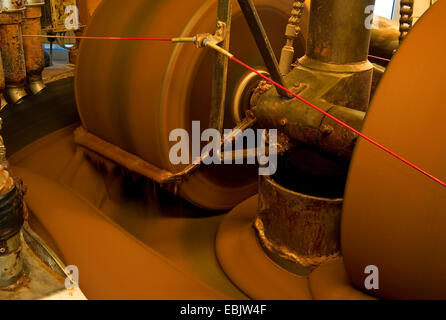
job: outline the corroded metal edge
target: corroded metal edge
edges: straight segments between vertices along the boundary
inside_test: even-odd
[[[270,240],[266,237],[263,222],[258,217],[254,223],[254,227],[260,243],[269,257],[282,267],[291,272],[301,275],[309,275],[313,269],[323,263],[334,260],[340,257],[340,252],[326,256],[319,256],[307,257],[301,256],[293,252],[288,248],[286,246],[277,244]],[[297,264],[294,266],[291,264]]]
[[[23,238],[31,249],[36,255],[40,259],[49,267],[58,274],[64,277],[68,276],[65,272],[66,266],[48,246],[31,228],[26,222],[23,228]]]

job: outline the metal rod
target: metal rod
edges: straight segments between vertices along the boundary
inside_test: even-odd
[[[285,75],[289,73],[294,57],[295,52],[294,49],[294,43],[298,38],[301,31],[300,25],[301,19],[303,15],[305,6],[305,0],[295,0],[293,4],[293,9],[291,13],[291,16],[286,27],[285,35],[286,39],[286,43],[282,49],[279,65],[279,68],[282,75]]]
[[[266,66],[273,80],[281,85],[281,86],[286,87],[284,82],[283,77],[280,71],[278,62],[268,38],[259,16],[257,11],[252,1],[253,0],[238,0],[240,6],[247,22],[250,28],[259,50],[262,56]],[[282,89],[278,87],[276,87],[277,92],[283,97],[289,98],[288,93]]]
[[[227,55],[223,54],[223,52],[215,48],[216,50],[214,60],[214,69],[212,89],[211,107],[210,114],[210,127],[218,130],[222,133],[224,119],[226,98],[227,82],[229,59]],[[230,39],[230,35],[232,15],[232,0],[218,0],[217,25],[217,29],[219,29],[219,24],[225,23],[225,32],[223,41],[217,46],[225,51],[229,51]]]

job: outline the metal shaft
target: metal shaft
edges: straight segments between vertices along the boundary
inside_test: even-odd
[[[7,103],[4,97],[5,81],[4,73],[3,68],[3,64],[1,56],[1,51],[0,53],[0,110],[4,108],[7,104]],[[1,43],[1,38],[0,41]]]
[[[210,127],[218,130],[222,133],[223,128],[225,105],[226,99],[227,81],[229,58],[221,53],[217,52],[216,51],[214,61],[214,71],[213,82],[212,99],[210,119]],[[225,27],[224,26],[225,33],[223,42],[219,45],[225,50],[229,50],[230,40],[230,32],[232,17],[232,0],[219,0],[218,5],[218,10],[217,14],[218,24],[224,23]]]
[[[279,64],[279,68],[282,75],[286,75],[290,70],[291,65],[293,61],[295,52],[294,51],[294,42],[298,37],[301,31],[300,24],[304,12],[305,4],[305,0],[295,0],[293,4],[293,9],[290,18],[286,27],[285,35],[286,37],[286,43],[282,49],[281,56]]]
[[[37,37],[23,37],[23,43],[25,58],[26,70],[29,88],[34,95],[44,90],[45,86],[42,80],[42,72],[45,66],[44,55],[41,38]],[[40,19],[42,15],[42,7],[45,3],[41,0],[27,0],[25,14],[22,26],[22,32],[26,35],[36,35],[41,34],[41,24]]]
[[[307,44],[307,50],[306,55],[310,58],[322,62],[334,64],[351,64],[366,61],[368,57],[371,33],[370,29],[366,28],[365,22],[367,17],[366,11],[366,7],[375,4],[375,0],[312,0],[311,4],[309,34]]]
[[[26,76],[26,71],[22,38],[21,24],[23,20],[23,12],[25,9],[22,2],[1,0],[2,10],[0,14],[0,46],[3,62],[3,66],[6,83],[6,93],[11,103],[19,103],[27,94],[25,90]]]

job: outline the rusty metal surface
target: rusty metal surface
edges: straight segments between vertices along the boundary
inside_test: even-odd
[[[209,50],[198,50],[192,46],[121,41],[117,42],[85,41],[81,44],[76,83],[78,107],[83,123],[87,131],[131,153],[160,168],[173,172],[180,172],[185,166],[173,166],[168,159],[169,150],[172,145],[168,140],[171,129],[183,128],[190,131],[192,120],[200,120],[202,129],[209,127],[212,84],[212,64],[214,53]],[[156,36],[190,36],[205,32],[215,32],[217,1],[196,0],[187,2],[169,1],[132,1],[123,6],[121,1],[109,0],[99,6],[87,31],[87,35],[141,36],[149,34]],[[199,171],[181,187],[181,194],[191,202],[208,208],[223,209],[231,207],[256,191],[256,168],[247,168],[236,166],[218,166]],[[283,39],[283,28],[286,24],[292,4],[288,1],[257,0],[256,5],[276,53],[280,52]],[[238,5],[234,5],[230,51],[254,66],[262,66],[263,62]],[[236,84],[245,71],[241,66],[229,64],[227,96],[232,96]],[[227,99],[224,128],[231,129],[235,127],[232,115],[231,99]],[[302,42],[298,42],[295,49],[298,54],[303,55]]]
[[[367,29],[364,23],[364,13],[368,5],[374,5],[375,0],[355,0],[341,1],[337,0],[328,2],[317,0],[312,2],[310,14],[309,36],[308,37],[306,55],[298,61],[300,65],[318,71],[337,73],[354,73],[349,77],[344,78],[331,90],[323,94],[323,99],[334,104],[366,112],[369,102],[373,66],[368,60],[371,35],[371,30]],[[349,18],[344,17],[345,12],[349,12]]]
[[[23,37],[23,44],[25,59],[26,70],[29,86],[33,94],[37,94],[45,87],[42,81],[42,72],[45,66],[44,52],[43,51],[42,39],[38,37]],[[31,5],[33,6],[27,6],[25,11],[24,18],[22,25],[22,32],[26,35],[40,35],[42,31],[40,19],[41,15],[41,6]]]
[[[292,91],[327,112],[345,122],[355,129],[360,130],[370,99],[373,77],[373,66],[368,60],[371,31],[365,27],[363,19],[356,18],[363,15],[367,6],[375,2],[372,0],[350,1],[333,1],[328,4],[324,1],[313,1],[310,14],[310,23],[306,55],[300,59],[294,69],[285,77],[285,81]],[[317,147],[323,151],[332,153],[346,159],[350,158],[354,149],[357,136],[339,124],[297,99],[283,100],[276,96],[274,90],[270,90],[259,99],[256,110],[259,126],[266,128],[276,128],[289,137],[293,141],[303,142]],[[344,10],[348,10],[354,18],[347,21],[343,15]]]
[[[258,217],[256,224],[257,231],[263,245],[269,252],[291,262],[309,269],[303,272],[307,274],[316,266],[339,255],[340,247],[340,222],[342,207],[342,199],[333,199],[317,197],[292,191],[278,184],[270,177],[260,177]]]
[[[317,147],[324,151],[330,152],[346,159],[350,158],[353,152],[357,136],[340,125],[297,99],[284,100],[277,96],[275,91],[271,90],[262,96],[257,104],[256,115],[260,127],[268,128],[276,128],[293,140],[303,142]],[[341,102],[338,97],[347,98],[341,101],[348,106],[353,106],[355,102],[368,101],[362,96],[346,85],[356,80],[356,86],[371,86],[371,79],[363,76],[363,72],[357,73],[315,72],[314,70],[298,66],[285,77],[292,91],[326,111],[340,118],[359,131],[365,116],[364,112],[352,109],[345,106],[336,105],[335,102]]]
[[[23,86],[26,78],[26,71],[20,24],[4,24],[0,25],[1,47],[4,71],[5,75],[6,85],[18,85]]]
[[[3,64],[1,56],[1,50],[0,53],[0,110],[4,108],[7,104],[7,102],[5,99],[4,94],[5,84],[5,80],[3,68]]]
[[[44,29],[49,32],[60,32],[73,31],[66,28],[66,21],[69,17],[70,11],[66,12],[67,6],[76,6],[77,4],[76,0],[46,0],[45,5],[43,9],[43,17],[44,15],[43,23]]]
[[[15,235],[8,239],[0,241],[0,289],[8,287],[17,283],[22,276],[23,270],[23,262],[21,240],[21,235],[19,231]]]
[[[20,8],[13,11],[2,11],[0,14],[0,49],[2,57],[6,86],[6,92],[12,103],[18,102],[27,95],[26,94],[24,87],[26,80],[26,71],[22,35],[21,24],[23,20],[23,2],[21,2]]]
[[[175,174],[165,170],[160,169],[146,162],[142,159],[123,150],[87,132],[83,127],[78,127],[74,133],[74,141],[79,145],[85,148],[91,152],[94,152],[132,171],[150,179],[158,183],[163,184],[168,183],[169,181],[173,182]]]
[[[17,238],[21,248],[21,261],[24,267],[24,272],[15,284],[0,289],[0,300],[34,300],[47,298],[59,293],[67,292],[67,298],[70,294],[65,287],[65,279],[67,276],[65,273],[65,267],[54,254],[46,245],[39,236],[38,236],[26,225],[22,232],[19,233]]]
[[[354,155],[347,185],[341,231],[343,256],[350,280],[358,287],[364,289],[364,270],[367,265],[376,265],[379,270],[379,290],[372,291],[377,297],[395,299],[446,299],[446,252],[444,248],[446,241],[446,189],[403,163],[364,141],[359,141]],[[446,1],[437,1],[416,24],[391,62],[375,95],[363,128],[363,133],[374,138],[382,144],[444,181],[446,180],[446,151],[444,121],[446,114],[443,83],[446,73],[446,66],[443,62],[446,42],[440,40],[446,31],[443,21],[446,14]]]
[[[362,62],[367,59],[369,49],[370,37],[370,32],[363,32],[365,28],[364,22],[366,17],[365,10],[367,6],[375,4],[375,0],[334,0],[330,1],[322,0],[312,0],[311,5],[309,34],[306,55],[312,59],[327,63],[336,64],[348,64]],[[348,18],[344,15],[348,11]]]

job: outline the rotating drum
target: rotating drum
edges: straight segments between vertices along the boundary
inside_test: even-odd
[[[191,134],[192,120],[201,121],[201,130],[208,129],[211,100],[213,62],[214,52],[207,49],[197,49],[191,44],[172,45],[168,43],[141,41],[102,41],[88,40],[81,43],[76,79],[76,96],[82,123],[87,131],[158,167],[178,173],[185,165],[172,165],[169,159],[169,151],[174,142],[169,142],[169,134],[173,129],[184,128]],[[164,37],[193,36],[200,33],[214,33],[216,26],[217,1],[191,0],[186,1],[170,0],[134,0],[130,1],[108,0],[102,2],[88,28],[86,36]],[[257,191],[257,166],[215,165],[202,168],[181,185],[180,191],[182,196],[195,205],[212,210],[224,210],[232,207]],[[284,32],[292,7],[292,0],[259,0],[254,1],[277,57],[285,41]],[[265,70],[262,58],[236,1],[234,1],[230,51],[237,57],[260,70]],[[245,101],[250,99],[241,99],[239,93],[244,91],[239,86],[248,83],[246,90],[252,89],[252,81],[242,81],[251,77],[241,66],[230,63],[228,73],[228,84],[224,129],[232,129],[240,117],[236,112],[244,112],[233,107],[233,101]],[[295,45],[296,57],[304,54],[305,40],[302,35]],[[306,34],[307,9],[303,21],[303,34]]]

